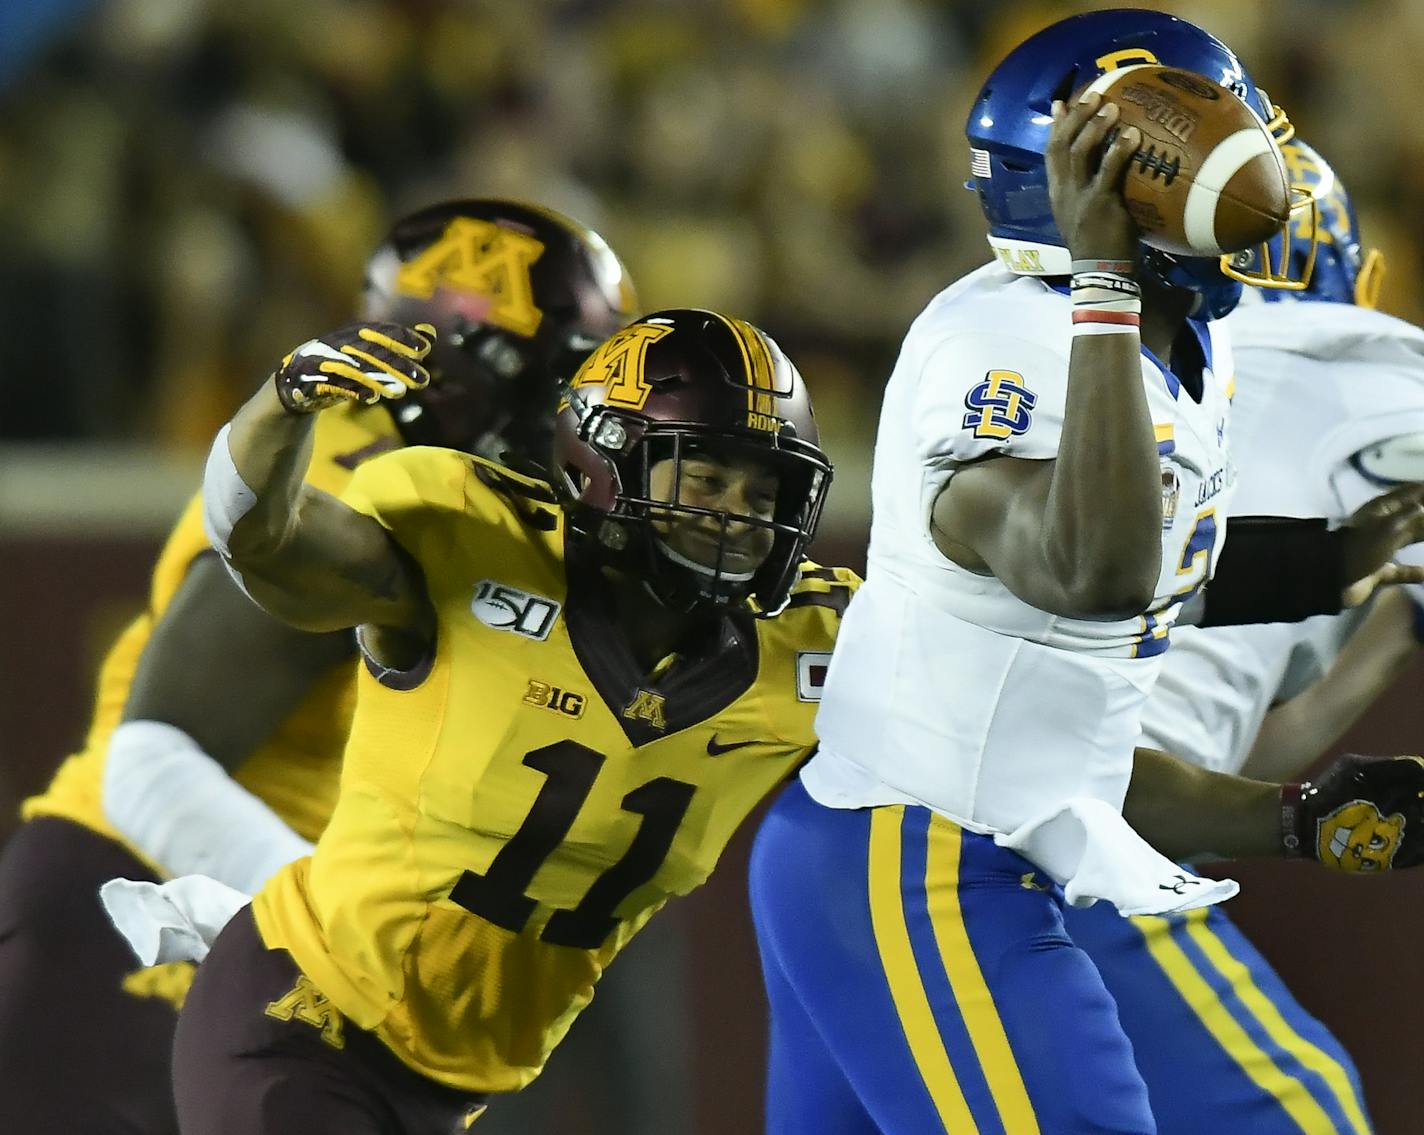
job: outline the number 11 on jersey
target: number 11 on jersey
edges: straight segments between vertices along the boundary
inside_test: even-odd
[[[483,875],[465,870],[450,892],[450,900],[481,918],[516,933],[522,930],[538,904],[524,893],[543,864],[564,841],[588,797],[606,757],[574,741],[562,741],[527,753],[522,764],[545,774],[546,780],[519,829],[506,842]],[[595,879],[576,909],[554,911],[540,936],[544,942],[592,950],[598,948],[616,925],[615,909],[636,889],[652,879],[666,857],[695,792],[695,785],[660,776],[628,792],[621,801],[622,810],[643,816],[639,829],[622,857]]]

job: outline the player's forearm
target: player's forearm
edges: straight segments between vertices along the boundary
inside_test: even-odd
[[[1277,857],[1283,854],[1281,838],[1280,785],[1204,770],[1160,751],[1139,748],[1135,754],[1133,774],[1122,814],[1136,830],[1166,856],[1180,860],[1207,853],[1230,858]]]
[[[1290,700],[1272,709],[1264,720],[1243,771],[1253,776],[1282,781],[1296,779],[1341,737],[1418,656],[1420,648],[1413,601],[1405,591],[1395,589],[1377,598],[1364,622],[1351,637],[1324,677]]]
[[[256,566],[279,551],[288,542],[297,522],[305,474],[311,458],[315,415],[295,415],[284,409],[271,383],[265,383],[232,419],[226,438],[229,455],[239,477],[255,497],[246,512],[235,523],[227,540],[227,558],[239,569]],[[205,483],[205,494],[216,487]]]
[[[1161,558],[1161,485],[1155,438],[1141,376],[1139,337],[1136,332],[1078,337],[1073,344],[1062,440],[1049,489],[1041,530],[1042,557],[1077,607],[1105,617],[1123,617],[1141,612],[1151,600]]]

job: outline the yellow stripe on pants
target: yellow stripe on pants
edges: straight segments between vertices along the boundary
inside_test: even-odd
[[[1204,910],[1202,919],[1189,921],[1188,933],[1213,965],[1231,984],[1246,1007],[1258,1021],[1274,1043],[1292,1054],[1305,1068],[1321,1077],[1335,1096],[1356,1135],[1369,1135],[1370,1127],[1348,1075],[1339,1063],[1294,1030],[1271,1001],[1251,979],[1249,968],[1231,954],[1227,946],[1207,925]],[[1328,1123],[1318,1130],[1323,1133],[1334,1133],[1334,1124]],[[1306,1128],[1312,1135],[1316,1129]]]
[[[913,1058],[945,1130],[964,1135],[977,1132],[977,1126],[951,1066],[914,959],[901,896],[901,829],[904,811],[903,805],[872,808],[868,862],[868,889],[872,927],[884,973]]]
[[[948,820],[935,816],[928,831],[928,854],[925,880],[931,925],[952,991],[1005,1131],[1017,1135],[1038,1135],[1039,1128],[1028,1093],[967,932],[958,894],[962,830]]]
[[[1253,1041],[1171,935],[1171,924],[1165,917],[1139,916],[1130,920],[1143,934],[1149,952],[1210,1034],[1258,1087],[1275,1099],[1305,1133],[1335,1133],[1334,1124],[1319,1104],[1298,1082],[1281,1071],[1266,1052]],[[1209,913],[1205,908],[1185,914],[1190,933],[1194,923],[1199,925]]]

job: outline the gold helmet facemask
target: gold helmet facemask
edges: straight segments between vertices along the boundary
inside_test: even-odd
[[[1316,254],[1320,240],[1319,201],[1331,188],[1322,181],[1314,187],[1299,181],[1289,181],[1288,186],[1291,198],[1289,219],[1276,236],[1256,246],[1220,257],[1220,268],[1224,275],[1247,285],[1269,290],[1303,292],[1308,289],[1315,267]],[[1279,149],[1295,137],[1295,128],[1284,111],[1276,104],[1270,103],[1272,114],[1265,126]],[[1291,274],[1292,229],[1301,234],[1308,232],[1310,243],[1298,277]],[[1283,154],[1282,161],[1289,172],[1289,165]],[[1277,246],[1277,253],[1273,257],[1272,245]]]

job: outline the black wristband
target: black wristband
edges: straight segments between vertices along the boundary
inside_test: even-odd
[[[1343,531],[1328,529],[1325,519],[1297,519],[1277,517],[1234,517],[1227,521],[1224,546],[1213,578],[1205,589],[1202,627],[1251,623],[1294,622],[1316,614],[1337,614],[1341,609],[1345,583]]]

